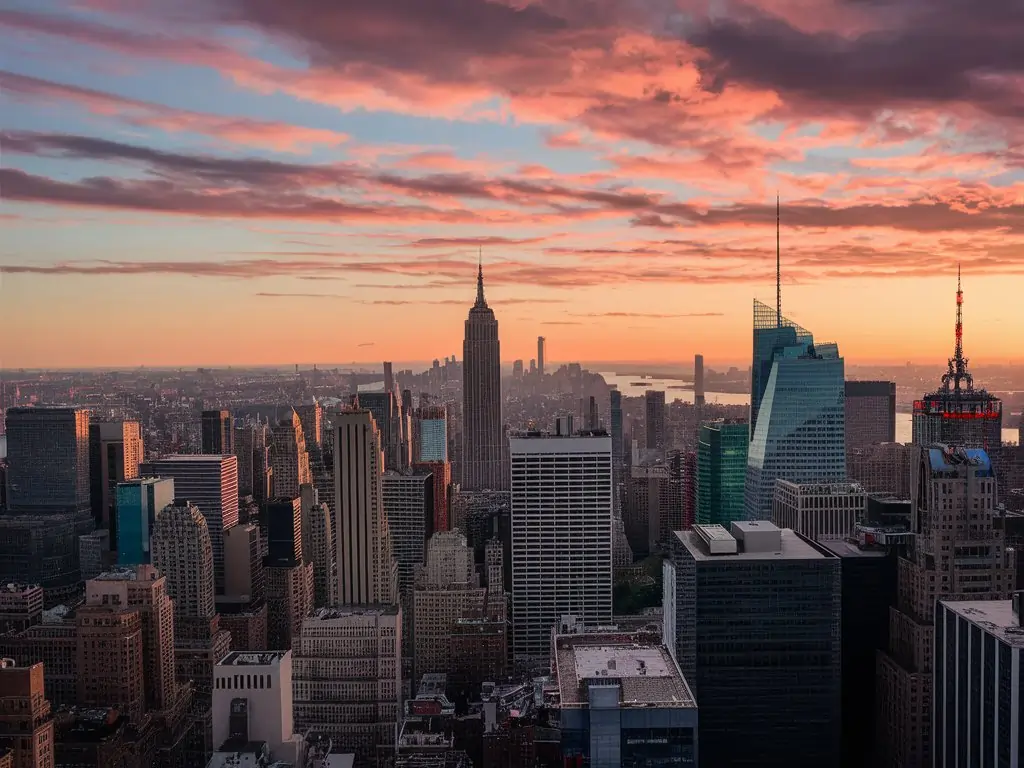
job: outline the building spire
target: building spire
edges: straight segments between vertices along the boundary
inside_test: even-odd
[[[782,322],[781,301],[781,256],[780,239],[781,213],[780,198],[777,192],[777,272],[776,276],[777,290],[777,327],[781,328],[783,324]]]
[[[477,289],[475,308],[486,308],[487,306],[484,295],[482,265],[482,246],[480,245],[478,266]]]
[[[954,357],[949,360],[947,373],[943,377],[943,384],[947,390],[960,391],[962,381],[966,386],[967,391],[973,389],[973,378],[968,369],[968,361],[963,355],[963,330],[962,317],[963,295],[961,280],[961,268],[958,262],[958,280],[956,300],[955,344]]]

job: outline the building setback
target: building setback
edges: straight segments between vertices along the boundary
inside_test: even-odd
[[[499,330],[494,313],[485,300],[481,265],[478,272],[476,301],[465,322],[463,371],[462,454],[462,487],[467,490],[502,490],[506,487],[503,461],[502,395],[501,384]]]
[[[700,704],[700,767],[732,766],[758,768],[836,768],[840,757],[840,562],[834,555],[806,538],[763,521],[733,522],[731,533],[720,526],[696,526],[690,531],[676,533],[670,557],[664,564],[664,635]]]
[[[864,520],[866,511],[866,494],[859,485],[850,483],[802,484],[779,480],[776,484],[773,502],[772,523],[781,528],[788,528],[815,541],[845,539],[853,534],[856,525]]]
[[[514,652],[516,659],[545,659],[549,654],[551,628],[563,615],[574,614],[590,625],[610,622],[612,603],[612,505],[611,438],[602,432],[587,436],[532,435],[510,439],[512,478],[511,505],[511,551]]]

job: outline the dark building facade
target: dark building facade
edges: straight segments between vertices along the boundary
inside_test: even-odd
[[[462,428],[463,440],[461,485],[464,490],[504,490],[506,474],[502,460],[503,454],[502,404],[499,329],[494,313],[485,301],[482,268],[478,272],[476,301],[466,320],[463,353],[463,401]]]
[[[234,432],[231,414],[228,410],[204,410],[201,415],[201,432],[202,454],[234,454],[233,438]]]
[[[675,533],[670,558],[664,564],[664,630],[666,643],[672,648],[683,674],[694,688],[700,712],[700,767],[747,766],[754,768],[836,768],[840,761],[841,589],[840,561],[830,551],[789,530],[781,530],[766,521],[732,522],[732,534],[720,526],[696,526],[690,531]]]
[[[896,394],[896,382],[880,381],[845,381],[846,451],[864,448],[875,444],[895,442]]]
[[[646,448],[650,450],[666,450],[666,426],[665,422],[666,400],[664,391],[648,390],[645,392]]]
[[[299,498],[274,498],[266,503],[263,514],[264,520],[263,530],[268,543],[267,560],[272,562],[285,561],[301,562],[303,557],[302,545],[301,506]]]

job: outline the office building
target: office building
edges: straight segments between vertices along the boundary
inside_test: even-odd
[[[415,409],[412,414],[414,462],[418,463],[439,462],[448,461],[448,432],[447,409],[445,405],[426,405]]]
[[[152,534],[152,563],[167,579],[167,591],[174,603],[175,618],[182,623],[190,619],[211,619],[215,613],[212,548],[211,538],[206,520],[195,505],[179,498],[158,514]]]
[[[92,512],[97,526],[112,531],[111,545],[116,544],[116,488],[119,483],[138,477],[140,462],[145,458],[140,426],[137,421],[119,421],[115,422],[90,422],[89,430],[90,478],[90,495]]]
[[[841,596],[840,560],[822,547],[790,530],[782,530],[765,521],[736,521],[729,532],[722,526],[694,526],[693,531],[676,532],[670,558],[664,562],[664,634],[685,677],[694,686],[700,708],[700,766],[756,766],[760,768],[825,768],[839,765],[840,752]]]
[[[274,561],[299,561],[303,560],[302,541],[301,500],[297,497],[280,497],[268,500],[263,511],[264,523],[264,534],[267,541],[267,559]]]
[[[852,451],[883,443],[894,443],[896,439],[895,423],[896,417],[896,383],[885,381],[845,381],[845,413],[846,449],[848,454]]]
[[[337,544],[338,600],[343,604],[394,603],[397,599],[397,563],[393,556],[389,523],[382,497],[383,454],[378,430],[372,414],[366,410],[347,410],[334,415],[335,440],[334,469],[336,488],[335,535]]]
[[[647,450],[666,450],[665,414],[666,404],[664,391],[648,389],[645,393],[646,443]]]
[[[465,323],[463,374],[462,447],[462,469],[461,486],[467,490],[504,490],[506,475],[502,461],[503,454],[502,401],[498,321],[484,299],[482,265],[478,273],[476,301]]]
[[[89,413],[83,409],[59,408],[15,407],[6,411],[7,463],[7,509],[18,512],[59,512],[76,513],[90,508],[89,439]]]
[[[892,544],[862,529],[854,539],[822,541],[821,545],[840,559],[842,604],[841,619],[841,657],[842,663],[841,692],[841,736],[843,768],[868,768],[875,754],[876,714],[876,654],[887,647],[889,632],[889,613],[896,600],[898,544]]]
[[[452,471],[450,461],[414,463],[412,467],[413,474],[427,474],[431,476],[433,485],[432,494],[433,503],[432,518],[429,524],[430,530],[436,532],[450,529],[449,511],[450,503],[450,490],[452,482]]]
[[[897,443],[886,443],[858,449],[854,449],[847,454],[847,467],[848,479],[859,484],[869,493],[884,493],[903,499],[910,499],[911,464],[916,450],[914,446]]]
[[[359,765],[370,765],[393,754],[401,712],[402,683],[401,672],[402,646],[402,610],[396,606],[363,605],[321,610],[304,620],[300,640],[293,652],[293,694],[295,730],[313,737],[323,736],[332,739],[335,751],[354,753]]]
[[[816,345],[808,333],[807,341],[774,348],[772,362],[759,405],[756,427],[749,447],[745,493],[746,519],[765,520],[770,518],[776,479],[801,483],[822,482],[842,482],[846,480],[844,413],[844,363],[835,344],[825,343]],[[774,329],[777,333],[795,332],[791,327]]]
[[[38,585],[10,583],[0,584],[0,636],[9,632],[19,632],[41,622],[44,603],[44,593],[42,587]]]
[[[267,598],[267,637],[268,647],[280,650],[289,650],[294,646],[302,627],[303,620],[313,612],[314,586],[313,563],[291,559],[272,560],[268,557],[264,562]]]
[[[273,759],[294,764],[301,764],[301,737],[294,734],[292,691],[292,651],[268,651],[256,653],[232,652],[218,661],[214,669],[213,712],[213,744],[222,752],[225,745],[258,741],[265,742]]]
[[[622,507],[624,456],[622,400],[621,392],[614,388],[609,391],[610,430],[612,441],[613,498],[614,514],[621,519]]]
[[[77,694],[77,644],[75,621],[67,616],[59,618],[51,616],[51,621],[32,625],[18,633],[0,634],[0,658],[15,659],[17,664],[23,667],[39,663],[45,665],[45,697],[55,708],[76,706]]]
[[[74,598],[80,583],[80,571],[78,537],[83,532],[79,515],[52,513],[38,514],[9,512],[0,516],[0,583],[12,583],[16,582],[38,584],[43,587],[47,608]],[[91,513],[86,512],[85,519],[92,525]]]
[[[44,685],[44,665],[40,663],[17,666],[17,660],[0,659],[0,750],[7,748],[11,757],[11,764],[17,768],[55,768],[54,729],[50,702],[45,698]]]
[[[238,493],[240,497],[252,496],[258,501],[266,500],[270,492],[268,487],[272,473],[269,452],[269,431],[264,423],[237,425],[234,431],[234,444],[238,475]]]
[[[237,461],[234,455],[173,455],[145,463],[139,468],[143,477],[171,478],[174,482],[175,498],[189,501],[197,507],[206,521],[213,552],[215,587],[218,594],[223,594],[225,580],[224,573],[224,532],[238,523],[238,505],[239,507]]]
[[[702,354],[696,354],[694,361],[694,404],[699,407],[705,405],[704,357]]]
[[[698,765],[698,709],[696,700],[669,649],[655,633],[610,631],[571,631],[566,634],[556,634],[552,628],[551,665],[557,687],[556,711],[561,733],[562,753],[567,765],[583,764],[596,768],[651,765]]]
[[[270,450],[273,492],[275,496],[285,498],[298,498],[300,485],[312,482],[308,453],[301,423],[297,414],[293,408],[291,414],[272,428]]]
[[[307,451],[314,446],[322,446],[324,439],[324,408],[315,398],[313,404],[297,406],[295,410],[300,420]]]
[[[112,563],[110,541],[110,531],[106,529],[98,529],[78,537],[79,560],[80,570],[80,577],[84,582],[93,578],[106,569]]]
[[[612,595],[612,508],[611,437],[596,434],[591,436],[537,435],[510,438],[512,476],[511,515],[512,613],[514,617],[514,650],[517,660],[545,658],[548,653],[551,627],[565,613],[579,616],[588,623],[606,623],[611,619]]]
[[[545,337],[538,337],[537,344],[538,348],[536,361],[537,371],[542,377],[545,373],[545,351],[546,341]]]
[[[932,720],[935,605],[939,599],[968,596],[977,601],[1008,599],[1014,584],[1013,556],[1008,553],[1002,528],[995,525],[999,514],[995,473],[987,454],[983,449],[935,447],[918,449],[911,482],[911,545],[899,562],[898,600],[891,612],[889,648],[877,656],[878,707],[876,713],[878,751],[875,766],[932,765]]]
[[[305,484],[301,489],[301,525],[303,556],[313,567],[313,608],[329,607],[336,604],[337,576],[333,530],[334,522],[330,508],[319,500],[319,494],[315,488]]]
[[[393,391],[361,392],[353,396],[353,407],[369,410],[373,417],[378,430],[381,449],[384,455],[384,469],[395,470],[401,468],[401,418],[400,403]]]
[[[831,540],[843,540],[853,535],[856,525],[864,520],[866,515],[866,496],[863,488],[854,483],[801,484],[780,480],[776,482],[771,521],[780,528],[788,528],[814,541]]]
[[[124,566],[147,564],[151,562],[150,540],[157,513],[172,503],[175,495],[173,479],[147,478],[135,478],[119,483],[115,489],[115,500],[117,540],[113,545],[117,555],[117,564]]]
[[[701,423],[697,451],[696,522],[703,525],[721,525],[726,527],[734,521],[744,519],[744,497],[748,444],[748,425],[745,420],[723,420]]]
[[[656,550],[661,537],[662,529],[668,530],[667,520],[673,516],[670,507],[673,501],[670,489],[669,466],[664,460],[652,457],[645,457],[642,462],[628,466],[629,476],[626,486],[626,505],[623,516],[624,528],[631,550],[635,553],[648,554]],[[680,504],[677,517],[682,518],[681,499]]]
[[[137,733],[131,730],[129,717],[117,709],[100,706],[95,708],[56,713],[55,722],[55,760],[57,766],[114,766],[131,765],[152,756],[142,745]]]
[[[416,569],[424,563],[426,542],[432,533],[434,513],[433,478],[428,474],[402,474],[387,471],[382,477],[382,498],[391,534],[393,553],[398,565],[398,584],[400,595],[410,595],[414,582]]]
[[[751,396],[749,432],[750,440],[754,438],[762,401],[768,386],[776,355],[779,351],[791,347],[806,347],[813,344],[813,334],[781,315],[781,308],[772,308],[754,299],[753,314],[753,355],[751,370]]]
[[[1024,689],[1024,667],[1020,656],[1024,641],[1020,596],[1018,591],[1011,600],[973,600],[939,601],[935,614],[933,723],[935,728],[933,743],[935,768],[967,768],[971,766],[1015,766],[1024,763],[1024,729],[1020,714],[1019,690]]]
[[[234,454],[234,447],[233,443],[234,431],[231,413],[226,410],[204,410],[201,415],[201,445],[203,454],[214,455]]]
[[[912,442],[916,445],[927,446],[938,444],[986,449],[991,461],[1001,444],[1002,416],[1002,402],[984,389],[976,389],[968,365],[968,360],[963,356],[962,321],[963,292],[960,288],[959,269],[956,304],[955,345],[953,357],[949,359],[947,372],[942,376],[940,387],[935,391],[914,402]]]
[[[268,650],[268,607],[265,599],[256,601],[228,596],[217,596],[216,605],[219,617],[219,628],[230,635],[229,650],[241,652],[259,652]]]
[[[261,534],[258,526],[254,522],[236,525],[228,531],[225,537],[225,550],[226,580],[224,597],[255,603],[261,602],[266,596]]]

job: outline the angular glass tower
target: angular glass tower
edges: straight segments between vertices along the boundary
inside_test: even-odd
[[[800,483],[844,481],[846,476],[845,452],[844,363],[834,343],[823,343],[816,348],[809,332],[803,331],[808,341],[775,348],[748,455],[745,494],[746,519],[751,520],[767,520],[771,518],[771,507],[776,479],[782,479]]]
[[[758,417],[772,367],[776,351],[789,347],[813,344],[813,337],[811,333],[778,313],[775,309],[755,299],[753,313],[753,354],[751,374],[752,378],[749,435],[751,441],[754,436]]]
[[[733,521],[745,519],[744,495],[748,450],[748,424],[743,421],[718,420],[701,424],[697,454],[698,474],[696,523],[701,524],[718,524],[726,527]]]

